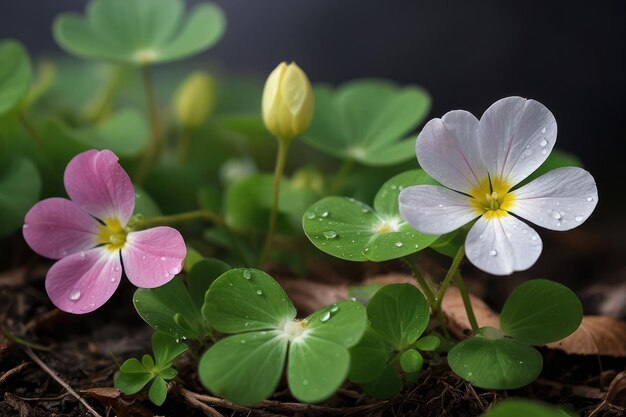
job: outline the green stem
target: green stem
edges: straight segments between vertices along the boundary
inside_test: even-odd
[[[138,168],[135,182],[139,185],[143,184],[151,166],[154,162],[156,156],[160,149],[162,140],[160,132],[160,126],[156,99],[156,95],[152,78],[151,67],[145,64],[142,68],[142,78],[145,92],[150,124],[150,138]]]
[[[339,192],[344,183],[346,178],[353,168],[355,164],[355,160],[351,158],[349,159],[345,159],[342,164],[337,174],[334,179],[330,189],[330,195],[335,194]]]
[[[100,122],[110,110],[114,100],[122,84],[122,76],[123,70],[121,66],[113,65],[109,70],[106,83],[104,87],[85,107],[85,116],[94,123]]]
[[[441,310],[441,305],[446,291],[452,280],[457,272],[461,262],[465,254],[464,245],[462,245],[453,259],[452,263],[436,295],[436,303],[435,307],[437,310]]]
[[[480,333],[480,328],[477,322],[475,314],[472,306],[470,297],[463,280],[461,274],[457,271],[455,275],[455,281],[460,291],[466,312],[469,321],[472,329],[472,331],[475,335]]]
[[[198,210],[172,215],[168,215],[151,217],[137,220],[133,225],[134,227],[143,229],[144,228],[161,225],[177,223],[194,220],[201,219],[220,225],[224,225],[224,220],[217,214],[203,210]]]
[[[36,145],[41,148],[44,148],[43,141],[39,135],[34,127],[29,120],[25,112],[20,110],[17,114],[20,123],[29,136]]]
[[[434,308],[435,303],[436,299],[433,291],[430,284],[429,284],[421,273],[409,258],[406,256],[401,258],[401,259],[411,270],[414,277],[417,281],[425,296],[431,308]]]
[[[279,201],[280,189],[281,181],[291,141],[292,140],[279,138],[278,139],[279,146],[275,169],[273,185],[273,201],[270,216],[267,234],[261,255],[259,259],[259,266],[262,266],[268,259],[272,248],[273,238],[275,232]]]
[[[177,160],[178,164],[182,166],[186,164],[188,154],[191,143],[192,133],[192,129],[188,127],[184,127],[180,139],[178,149],[178,156]]]

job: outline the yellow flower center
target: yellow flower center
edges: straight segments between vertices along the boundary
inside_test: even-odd
[[[104,224],[100,226],[100,229],[97,240],[99,244],[103,244],[108,250],[113,251],[120,250],[124,246],[128,232],[128,230],[122,226],[118,219],[112,218],[104,219]]]
[[[487,218],[508,216],[508,212],[511,208],[515,199],[515,194],[509,192],[511,187],[508,183],[497,178],[485,178],[480,185],[470,192],[470,204],[476,209],[478,213],[487,217]]]

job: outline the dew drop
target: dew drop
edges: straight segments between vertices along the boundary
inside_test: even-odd
[[[176,268],[171,268],[169,271],[170,274],[174,275],[178,273],[180,271]]]
[[[168,258],[164,257],[161,257],[160,260],[162,261],[164,261]]]
[[[403,245],[403,243],[398,241],[399,242],[395,242],[394,245],[396,247],[402,247]]]
[[[537,236],[535,235],[534,235],[530,238],[534,241],[537,240]]]
[[[540,152],[544,155],[548,154],[547,153],[547,150],[544,149]]]
[[[580,222],[584,219],[583,218],[582,216],[576,216],[575,219],[575,221]]]
[[[309,384],[309,381],[306,379],[305,378],[302,382],[302,384],[306,386],[307,385]]]
[[[336,313],[339,310],[339,306],[335,305],[330,309],[331,314],[332,313]]]
[[[415,246],[415,249],[417,249],[419,248],[419,244],[415,244],[414,248]]]
[[[539,143],[539,144],[541,147],[545,147],[547,145],[548,141],[544,138],[542,138]],[[543,132],[541,133],[546,133],[544,132]],[[545,131],[545,128],[544,129]]]
[[[316,217],[315,213],[311,212],[307,212],[309,213],[306,213],[305,217],[308,219],[314,219]]]
[[[541,133],[546,133],[546,127],[544,127],[541,129]]]
[[[247,340],[243,339],[239,342],[242,344],[246,344],[246,341]]]
[[[470,377],[474,374],[471,372],[470,372],[468,373],[468,377]]]
[[[524,157],[528,157],[532,155],[532,151],[528,150],[526,150],[522,155],[523,159]]]
[[[110,282],[114,282],[112,283],[116,282],[116,277],[111,277],[110,280]]]
[[[85,258],[86,255],[84,251],[81,251],[80,253],[80,257],[83,258]]]
[[[325,231],[323,234],[325,238],[329,239],[333,239],[337,237],[337,232],[331,230],[329,231]]]
[[[246,280],[250,280],[252,275],[251,274],[250,270],[246,269],[243,272],[243,276]]]
[[[79,300],[81,296],[81,292],[79,289],[75,288],[69,294],[68,298],[72,301],[77,301]]]
[[[550,214],[553,219],[557,220],[561,219],[562,216],[561,215],[558,211],[554,210],[552,210]]]
[[[443,208],[444,206],[444,204],[438,204],[438,207]]]
[[[142,260],[145,260],[146,258],[146,257],[144,254],[142,257]]]
[[[490,251],[489,254],[491,256],[497,256],[498,252],[494,249]]]
[[[261,290],[260,289],[256,291],[257,296],[258,295],[262,295],[263,294]]]
[[[325,322],[329,320],[331,315],[330,311],[328,311],[324,313],[320,319],[321,322]]]
[[[587,197],[587,199],[585,199],[589,202],[591,202],[595,199],[592,197]]]
[[[120,266],[116,266],[118,265],[114,266],[113,271],[118,272],[120,271]]]

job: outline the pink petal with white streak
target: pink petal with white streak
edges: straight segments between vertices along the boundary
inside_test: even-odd
[[[129,233],[122,252],[122,256],[125,272],[131,283],[141,288],[152,288],[164,285],[182,270],[183,263],[187,250],[182,236],[177,230],[170,227],[161,226],[141,231]]]

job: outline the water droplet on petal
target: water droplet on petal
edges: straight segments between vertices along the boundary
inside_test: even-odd
[[[561,219],[562,215],[557,211],[556,210],[552,210],[550,214],[553,219],[557,220]]]
[[[548,141],[544,138],[542,138],[539,143],[539,144],[541,147],[545,147],[548,143]]]
[[[490,251],[489,254],[491,256],[497,256],[498,252],[494,249]]]
[[[584,219],[583,218],[582,216],[576,216],[575,219],[575,221],[580,222]]]
[[[546,133],[546,127],[544,127],[541,129],[541,133]]]
[[[168,258],[164,257],[161,257],[160,260],[162,261],[164,261]]]
[[[80,253],[80,257],[83,258],[85,258],[86,255],[84,251],[81,251]]]
[[[329,231],[325,231],[323,234],[325,238],[329,239],[333,239],[337,237],[338,236],[336,232],[331,230]]]
[[[326,311],[321,317],[320,320],[321,322],[325,322],[329,320],[331,315],[330,311]]]
[[[528,150],[527,150],[522,154],[522,158],[531,156],[532,155],[532,151]]]
[[[177,274],[180,271],[176,268],[171,268],[169,271],[170,274],[173,275]]]
[[[119,272],[120,270],[120,266],[116,265],[113,267],[113,269],[115,272]]]
[[[592,197],[587,197],[587,199],[585,199],[589,202],[591,202],[595,199]]]
[[[394,245],[394,246],[398,247],[402,247],[403,245],[403,243],[398,241],[399,242],[395,242]]]
[[[79,289],[75,288],[70,292],[68,296],[69,300],[73,301],[77,301],[79,300],[81,296],[81,292]]]
[[[116,277],[111,277],[110,280],[110,282],[114,282],[112,283],[116,282]]]

